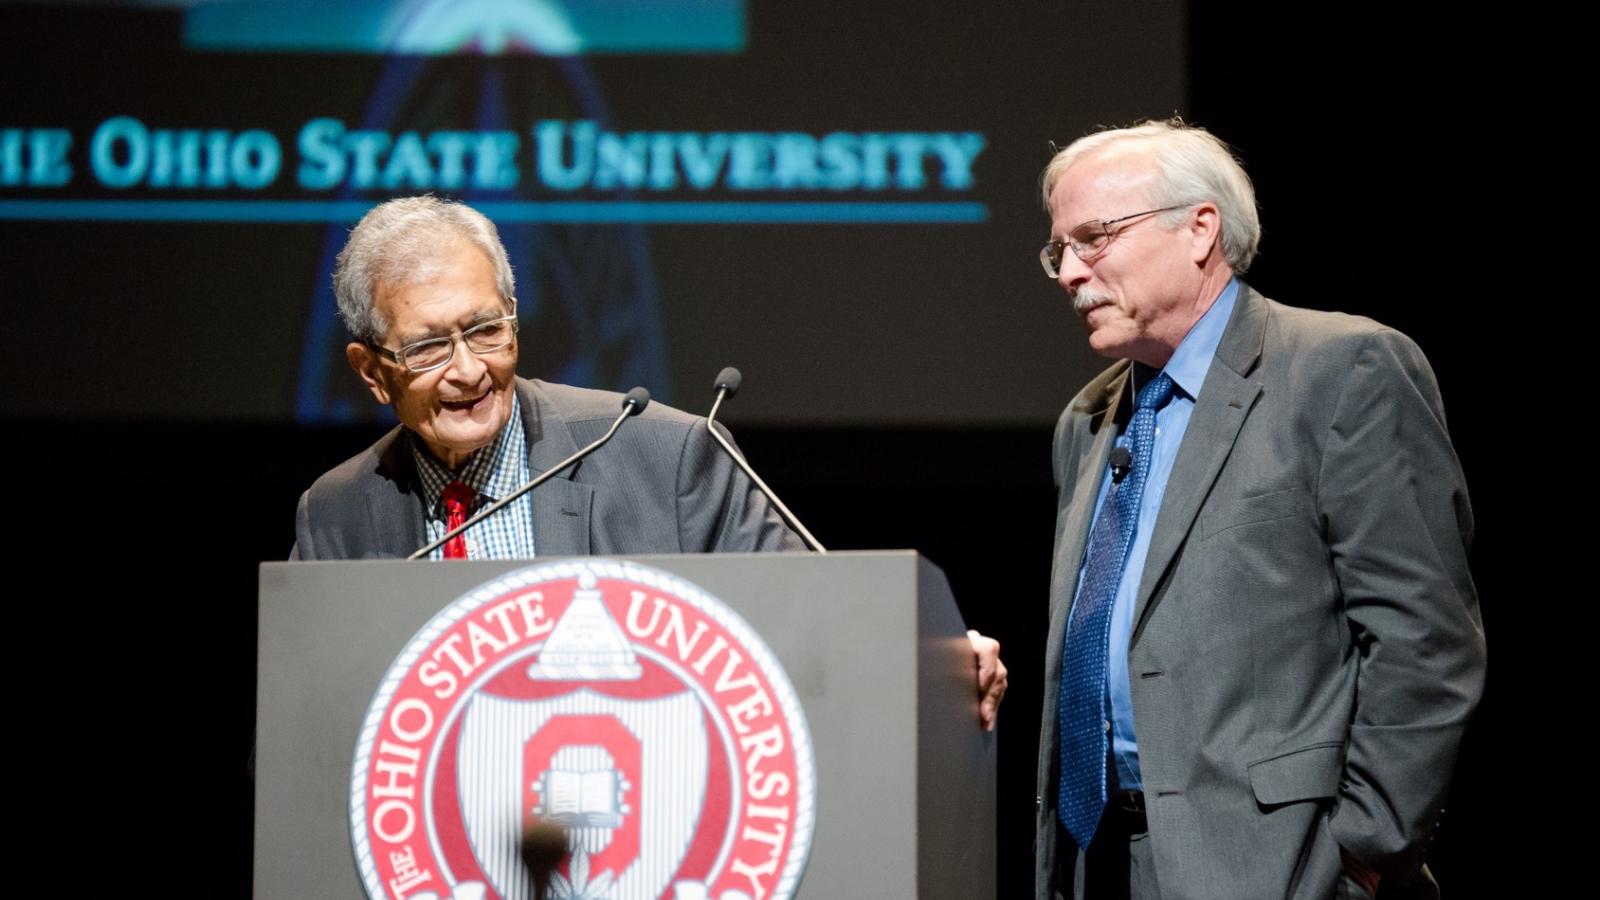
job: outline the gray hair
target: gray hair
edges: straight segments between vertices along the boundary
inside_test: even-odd
[[[389,327],[374,306],[374,293],[378,284],[401,285],[420,283],[437,276],[443,265],[442,255],[465,241],[483,251],[495,267],[498,292],[508,306],[514,306],[514,277],[496,226],[482,214],[461,203],[426,195],[389,200],[368,211],[355,226],[338,256],[332,278],[340,314],[354,340],[377,344]]]
[[[1262,237],[1253,184],[1228,146],[1205,129],[1176,120],[1152,121],[1125,128],[1104,130],[1084,136],[1055,154],[1041,176],[1043,202],[1048,211],[1052,191],[1073,163],[1113,149],[1148,150],[1159,174],[1149,199],[1154,206],[1186,206],[1208,201],[1217,205],[1221,220],[1221,245],[1225,259],[1235,274],[1244,274],[1255,257]],[[1170,226],[1178,220],[1181,211],[1164,216]]]

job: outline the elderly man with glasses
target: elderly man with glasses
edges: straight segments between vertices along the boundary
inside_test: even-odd
[[[1226,146],[1201,128],[1158,122],[1088,135],[1055,155],[1044,172],[1043,193],[1052,231],[1040,261],[1084,321],[1092,350],[1117,360],[1070,401],[1055,432],[1054,469],[1059,492],[1039,776],[1036,891],[1037,898],[1317,898],[1430,896],[1437,892],[1422,858],[1446,794],[1459,740],[1483,688],[1484,646],[1475,592],[1467,566],[1472,516],[1433,373],[1415,343],[1365,318],[1291,308],[1268,300],[1240,281],[1261,238],[1253,186]]]
[[[340,312],[351,334],[346,358],[379,403],[392,405],[401,424],[365,451],[320,478],[299,501],[293,559],[404,557],[601,435],[621,411],[621,395],[516,377],[517,323],[513,274],[495,225],[465,205],[425,196],[388,201],[365,214],[339,255],[334,278]],[[802,542],[713,442],[703,419],[653,403],[606,447],[433,552],[433,558],[520,558],[584,555],[805,549]]]

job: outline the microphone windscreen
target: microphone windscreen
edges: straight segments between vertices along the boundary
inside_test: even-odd
[[[725,390],[728,397],[736,396],[742,381],[742,375],[737,368],[730,366],[722,369],[717,376],[714,386],[714,390]]]
[[[627,392],[623,399],[623,406],[630,409],[632,415],[636,415],[643,411],[650,403],[650,395],[647,389],[641,386],[636,386]]]
[[[567,854],[567,833],[560,825],[546,821],[541,821],[533,824],[524,831],[520,846],[521,857],[530,875],[537,884],[548,884],[552,873],[561,863]]]

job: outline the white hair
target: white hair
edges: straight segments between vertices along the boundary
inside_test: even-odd
[[[1043,201],[1048,211],[1052,191],[1073,163],[1117,149],[1148,152],[1158,172],[1149,200],[1155,207],[1186,206],[1209,201],[1217,206],[1221,220],[1221,245],[1224,257],[1235,274],[1244,274],[1255,257],[1262,237],[1253,184],[1228,146],[1203,128],[1176,120],[1152,121],[1130,127],[1104,130],[1083,136],[1055,154],[1043,172],[1041,180]],[[1180,213],[1166,216],[1169,226],[1179,219]]]
[[[436,277],[444,265],[445,254],[465,241],[483,251],[495,267],[498,292],[508,306],[514,305],[514,278],[505,250],[494,223],[467,205],[426,195],[389,200],[368,211],[354,227],[336,261],[332,280],[341,316],[354,340],[376,344],[382,340],[388,326],[374,306],[374,293],[378,284],[395,285],[415,284]]]

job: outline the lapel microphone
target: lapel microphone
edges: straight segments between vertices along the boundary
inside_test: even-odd
[[[1127,475],[1131,469],[1133,458],[1128,448],[1124,446],[1117,446],[1111,451],[1109,462],[1114,484],[1120,484]]]

